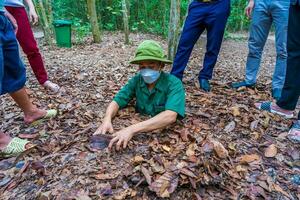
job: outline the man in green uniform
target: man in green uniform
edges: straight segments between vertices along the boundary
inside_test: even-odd
[[[162,71],[165,64],[171,64],[172,62],[166,59],[162,48],[157,42],[150,40],[146,40],[139,45],[134,59],[130,63],[139,65],[139,72],[132,78],[128,82],[117,94],[107,108],[106,113],[101,125],[94,134],[104,134],[108,132],[113,133],[112,120],[119,110],[127,106],[130,101],[135,98],[136,100],[136,111],[144,115],[148,115],[153,117],[145,121],[127,127],[113,134],[114,138],[110,141],[109,148],[110,150],[116,142],[116,151],[126,147],[131,138],[136,134],[148,132],[163,128],[175,122],[177,118],[183,118],[185,111],[185,94],[183,86],[180,80],[176,77]]]

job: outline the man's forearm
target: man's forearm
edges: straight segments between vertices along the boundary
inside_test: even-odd
[[[33,4],[32,0],[25,0],[25,2],[27,5],[30,11],[31,10],[35,10],[34,4]]]
[[[147,132],[152,131],[163,128],[175,122],[176,122],[177,117],[177,113],[173,111],[168,110],[159,114],[152,118],[142,122],[129,126],[128,129],[130,129],[134,134],[143,132]]]
[[[114,101],[112,101],[109,105],[106,111],[106,113],[104,119],[104,120],[108,120],[110,121],[114,118],[117,113],[119,109],[119,105]]]

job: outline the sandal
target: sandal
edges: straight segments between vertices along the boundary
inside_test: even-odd
[[[300,143],[300,121],[298,120],[297,122],[293,124],[289,132],[287,137],[293,142],[298,143]]]
[[[294,115],[292,114],[288,114],[272,109],[272,102],[262,102],[261,101],[260,106],[256,107],[260,110],[267,111],[271,113],[277,114],[284,117],[289,119],[294,117]]]
[[[47,112],[45,116],[32,122],[32,123],[29,124],[33,126],[34,126],[39,124],[48,119],[49,119],[53,118],[57,116],[58,112],[58,111],[53,109],[51,110],[47,110]]]
[[[9,157],[13,157],[18,155],[22,153],[27,150],[29,150],[24,147],[29,143],[29,141],[15,137],[10,142],[2,151],[1,149],[1,154],[2,156],[7,158]]]

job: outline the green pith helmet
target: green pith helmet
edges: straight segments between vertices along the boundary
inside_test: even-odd
[[[160,61],[167,64],[171,64],[173,62],[169,60],[168,60],[165,55],[163,49],[158,42],[151,40],[144,40],[138,47],[134,59],[129,62],[132,64],[137,64],[141,61],[149,60],[154,61]]]

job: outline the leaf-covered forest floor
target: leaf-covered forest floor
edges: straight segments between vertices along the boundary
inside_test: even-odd
[[[49,73],[50,79],[58,83],[63,87],[61,93],[57,95],[45,92],[39,85],[28,67],[28,91],[34,103],[42,108],[58,108],[60,114],[56,118],[33,127],[24,127],[22,113],[8,96],[1,97],[0,102],[1,129],[12,136],[28,138],[40,147],[17,157],[0,161],[0,199],[159,199],[165,196],[174,199],[300,199],[299,173],[300,175],[299,145],[289,141],[286,136],[292,120],[286,120],[274,115],[257,111],[252,104],[261,100],[270,100],[271,80],[276,55],[273,41],[269,41],[266,46],[256,90],[243,88],[239,91],[230,90],[229,83],[243,78],[245,61],[248,50],[246,40],[228,40],[224,41],[212,83],[213,89],[211,93],[204,93],[199,90],[197,78],[205,50],[205,40],[199,42],[195,48],[185,75],[184,83],[186,91],[186,119],[154,134],[145,134],[134,137],[128,148],[120,152],[109,153],[106,149],[94,152],[90,144],[90,137],[100,123],[106,107],[120,87],[136,72],[137,68],[128,64],[138,44],[146,38],[161,41],[166,50],[166,41],[153,35],[131,34],[132,45],[123,45],[123,35],[119,33],[105,33],[102,44],[92,44],[88,38],[84,45],[75,46],[70,49],[41,47]],[[133,106],[121,111],[113,122],[115,131],[146,118],[134,113]],[[166,71],[171,69],[167,66]]]

